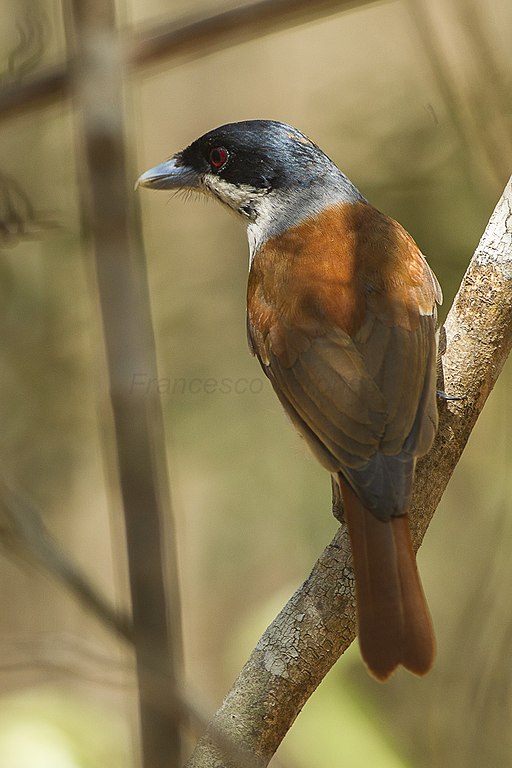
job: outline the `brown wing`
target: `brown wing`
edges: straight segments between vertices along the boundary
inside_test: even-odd
[[[248,288],[248,327],[250,343],[290,417],[321,463],[331,472],[341,471],[370,508],[385,517],[402,510],[409,497],[415,456],[428,450],[436,428],[435,381],[435,299],[440,298],[437,282],[413,240],[398,224],[365,204],[334,207],[265,244],[253,259]],[[390,499],[382,510],[382,497]]]

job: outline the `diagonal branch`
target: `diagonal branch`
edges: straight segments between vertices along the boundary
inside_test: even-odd
[[[119,612],[96,590],[90,581],[53,537],[45,525],[40,511],[32,501],[13,488],[0,475],[0,552],[26,560],[41,567],[64,586],[100,621],[106,626],[112,629],[127,642],[132,642],[132,631],[130,618]]]
[[[263,635],[188,763],[186,768],[233,768],[247,765],[258,768],[266,766],[302,707],[334,663],[355,638],[354,590],[349,540],[343,525],[315,565],[308,579],[297,591]],[[419,545],[480,413],[495,383],[512,346],[512,177],[491,218],[472,259],[441,333],[441,387],[450,395],[462,399],[440,402],[440,426],[433,448],[418,465],[411,518],[415,543]]]
[[[156,28],[137,33],[129,47],[129,57],[133,64],[140,65],[153,64],[161,60],[179,59],[184,56],[194,58],[253,39],[349,10],[375,3],[380,0],[317,0],[314,4],[307,0],[258,0],[258,2],[247,3],[231,9],[216,12],[210,16],[183,20],[177,23],[173,21],[166,24],[159,23]]]
[[[185,56],[191,59],[203,57],[215,50],[224,49],[242,42],[331,15],[375,3],[380,0],[318,0],[314,4],[307,0],[257,0],[232,9],[218,11],[209,16],[200,15],[177,21],[163,22],[127,37],[125,47],[125,54],[128,62],[135,69],[162,61],[180,63]],[[0,91],[0,117],[7,117],[20,111],[36,107],[43,107],[69,95],[72,77],[71,68],[67,62],[55,66],[22,81],[6,84]]]

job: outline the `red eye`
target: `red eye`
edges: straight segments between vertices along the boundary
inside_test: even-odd
[[[229,154],[227,150],[223,147],[216,147],[211,149],[209,157],[212,167],[218,170],[223,167],[229,158]]]

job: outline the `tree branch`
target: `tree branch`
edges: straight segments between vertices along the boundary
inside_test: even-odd
[[[312,3],[308,0],[260,0],[240,7],[206,16],[202,15],[175,22],[160,22],[155,26],[126,37],[125,52],[127,62],[135,69],[165,60],[169,65],[173,60],[178,63],[186,56],[191,59],[199,58],[221,48],[225,49],[236,44],[303,23],[379,1],[377,0],[323,0]],[[70,95],[71,68],[67,62],[53,67],[24,80],[16,80],[3,86],[0,90],[0,117],[6,117],[26,109],[45,106]]]
[[[44,523],[40,511],[32,501],[11,487],[4,479],[0,476],[0,546],[7,554],[16,556],[38,565],[67,588],[97,619],[113,630],[126,641],[132,643],[132,631],[130,618],[119,612],[95,589],[87,577],[70,558],[50,533]]]
[[[307,0],[261,0],[219,12],[207,17],[191,18],[178,22],[173,21],[136,34],[129,46],[129,57],[132,63],[139,66],[157,63],[161,60],[179,59],[183,57],[196,58],[220,49],[225,49],[231,46],[275,32],[359,7],[373,4],[379,0],[316,0],[315,4]]]
[[[354,584],[347,528],[342,525],[315,565],[311,574],[265,632],[187,764],[187,768],[239,768],[243,766],[262,768],[266,766],[304,704],[334,663],[355,638]],[[419,545],[480,413],[495,383],[512,346],[512,178],[493,214],[477,248],[441,332],[440,357],[440,388],[461,400],[441,400],[439,429],[431,452],[418,464],[411,516],[414,542]]]

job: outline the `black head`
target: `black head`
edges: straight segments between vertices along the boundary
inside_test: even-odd
[[[246,185],[258,190],[286,189],[296,185],[303,186],[327,164],[332,164],[321,150],[301,132],[290,126],[280,122],[264,120],[252,120],[224,125],[211,131],[198,139],[178,155],[184,165],[194,168],[200,174],[213,173],[228,182],[239,186]]]
[[[268,120],[252,120],[223,125],[205,134],[167,161],[143,174],[139,180],[139,185],[162,189],[194,189],[212,194],[248,219],[255,221],[264,207],[264,201],[271,197],[276,210],[278,199],[285,205],[288,193],[307,196],[309,189],[322,190],[322,197],[327,197],[328,191],[344,189],[344,194],[358,195],[357,191],[324,153],[303,133],[284,123]]]

